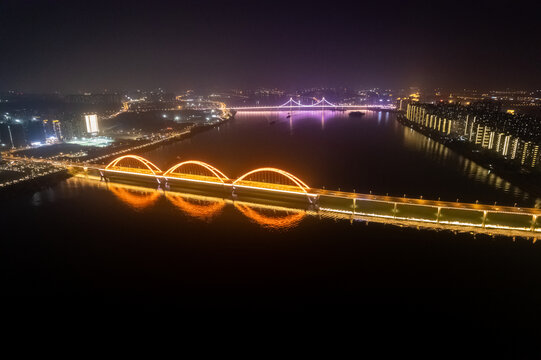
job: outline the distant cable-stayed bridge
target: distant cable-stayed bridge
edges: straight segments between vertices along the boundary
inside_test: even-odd
[[[266,111],[285,110],[283,111],[292,110],[357,110],[355,109],[363,110],[393,110],[397,108],[393,105],[386,104],[378,105],[360,105],[338,104],[331,103],[323,97],[321,100],[311,104],[304,104],[291,98],[286,102],[280,105],[272,106],[234,106],[229,109],[240,111]]]

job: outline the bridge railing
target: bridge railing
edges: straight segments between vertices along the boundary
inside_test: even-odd
[[[117,171],[130,174],[156,177],[158,186],[167,185],[169,180],[174,179],[216,184],[231,188],[231,192],[235,196],[237,188],[253,189],[262,192],[271,192],[275,191],[293,194],[305,197],[311,205],[323,210],[344,214],[381,217],[389,219],[453,225],[499,229],[508,229],[522,231],[541,232],[541,209],[480,204],[454,202],[386,196],[317,189],[311,188],[294,175],[276,168],[259,168],[248,172],[235,180],[230,179],[217,169],[207,164],[194,161],[189,161],[181,164],[199,164],[207,170],[211,168],[213,174],[220,174],[220,177],[185,173],[164,172],[151,169],[133,168],[118,166],[109,166],[99,169],[100,172]],[[147,164],[148,160],[139,157],[143,164]],[[179,164],[171,169],[181,168]]]

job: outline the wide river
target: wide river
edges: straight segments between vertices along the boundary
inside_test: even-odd
[[[453,304],[469,315],[480,308],[495,312],[502,306],[526,302],[539,303],[541,298],[541,246],[532,240],[427,230],[372,223],[322,218],[298,212],[273,211],[167,195],[162,192],[110,185],[80,178],[72,178],[47,190],[5,201],[2,207],[2,281],[4,294],[47,297],[66,296],[83,301],[94,299],[105,302],[159,301],[198,304],[257,306],[264,304],[279,304],[283,306],[314,306],[346,303],[353,307],[363,304],[421,304],[438,308],[438,304]],[[511,184],[452,151],[398,123],[393,113],[369,112],[362,118],[350,117],[345,112],[294,112],[289,119],[286,112],[241,112],[231,121],[178,143],[162,147],[142,154],[163,169],[183,160],[201,160],[213,165],[233,179],[257,167],[271,166],[289,171],[313,187],[436,199],[532,206],[538,201]]]

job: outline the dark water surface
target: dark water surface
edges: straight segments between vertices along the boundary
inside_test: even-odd
[[[421,230],[378,224],[321,218],[292,212],[262,211],[199,199],[171,198],[159,191],[135,189],[78,178],[72,178],[52,188],[30,195],[5,201],[2,205],[2,283],[4,296],[43,297],[49,299],[59,297],[99,303],[160,303],[258,308],[272,306],[290,309],[321,309],[340,305],[352,311],[371,309],[401,313],[448,314],[450,319],[457,316],[466,324],[526,324],[538,312],[536,304],[541,304],[541,246],[533,240]],[[143,154],[163,169],[183,160],[194,159],[209,162],[233,178],[256,167],[273,166],[288,170],[312,186],[380,193],[475,201],[533,204],[534,200],[516,188],[449,150],[398,124],[390,113],[370,113],[358,120],[339,113],[296,113],[288,120],[285,113],[238,113],[235,120],[185,141]]]
[[[513,204],[517,202],[524,206],[534,206],[536,201],[513,185],[445,147],[402,125],[395,120],[395,114],[382,112],[369,112],[362,118],[349,118],[347,113],[326,111],[294,113],[288,120],[286,112],[241,112],[236,115],[236,119],[211,131],[200,134],[187,141],[146,153],[146,157],[165,169],[177,162],[194,159],[208,162],[219,169],[231,178],[235,178],[252,169],[265,166],[277,167],[290,172],[306,182],[310,186],[318,188],[338,189],[368,193],[403,195],[453,201],[458,201]]]

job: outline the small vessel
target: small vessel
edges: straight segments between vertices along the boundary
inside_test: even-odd
[[[291,116],[289,113],[286,117],[286,118],[290,118]]]
[[[357,111],[353,111],[348,114],[351,117],[361,117],[365,115],[365,113],[363,112]]]
[[[268,123],[271,125],[276,123],[276,120],[274,120]]]

